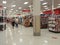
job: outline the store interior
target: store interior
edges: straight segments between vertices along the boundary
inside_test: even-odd
[[[35,11],[37,11],[32,8],[34,8],[33,5],[33,0],[2,0],[4,1],[0,0],[0,37],[1,35],[0,40],[0,44],[3,45],[60,45],[59,41],[60,43],[60,0],[40,0],[40,14],[39,15],[40,19],[39,17],[40,22],[39,23],[41,24],[38,24],[34,25],[36,24],[32,22],[34,22],[34,16],[36,16],[32,13]],[[14,29],[11,24],[13,22],[13,18],[16,19],[14,18],[18,18],[18,27],[17,29],[15,24]],[[35,28],[36,26],[37,25],[39,25],[40,29],[39,35],[40,33],[39,37],[38,35],[36,36],[34,35],[34,31],[38,32],[37,31],[38,29],[35,30],[34,26]],[[37,18],[35,21],[38,20]],[[38,7],[37,9],[38,12]],[[37,15],[38,17],[38,14]]]

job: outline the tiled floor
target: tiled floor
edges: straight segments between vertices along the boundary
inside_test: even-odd
[[[0,31],[0,45],[60,45],[60,33],[58,34],[49,32],[47,29],[41,29],[41,36],[33,36],[33,28],[31,27],[27,28],[21,25],[19,25],[19,28],[12,29],[11,25],[7,25],[7,30],[4,31]]]

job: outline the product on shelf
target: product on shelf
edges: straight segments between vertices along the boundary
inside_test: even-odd
[[[33,20],[33,17],[30,15],[26,16],[25,16],[23,20],[23,24],[26,28],[27,27],[33,26],[33,22],[32,24]]]
[[[2,31],[6,29],[6,25],[5,20],[6,19],[5,14],[5,10],[0,10],[0,30]]]
[[[41,19],[40,17],[41,24],[41,28],[48,28],[48,15],[42,14],[40,15]]]
[[[55,16],[50,16],[48,22],[48,27],[49,31],[53,32],[60,33],[60,15],[53,15]]]

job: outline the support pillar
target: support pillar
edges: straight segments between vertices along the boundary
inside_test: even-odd
[[[40,24],[40,0],[33,0],[33,35],[36,36],[40,36],[41,35]]]

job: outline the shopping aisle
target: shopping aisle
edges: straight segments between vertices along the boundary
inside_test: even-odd
[[[0,31],[0,45],[60,45],[60,34],[57,34],[49,32],[46,28],[45,31],[43,28],[41,31],[41,36],[37,36],[39,37],[35,36],[37,37],[33,36],[33,28],[31,27],[27,28],[21,25],[19,25],[19,28],[12,29],[11,25],[9,23],[7,26],[7,30],[3,31],[4,32]]]

